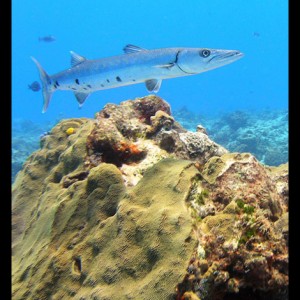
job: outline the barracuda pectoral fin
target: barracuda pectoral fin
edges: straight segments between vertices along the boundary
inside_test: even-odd
[[[74,94],[76,98],[79,103],[80,108],[84,103],[86,99],[87,99],[90,94],[88,93],[78,92],[74,92]]]
[[[87,60],[86,58],[72,51],[70,51],[71,57],[71,66],[73,67]]]
[[[165,63],[167,64],[156,65],[153,67],[160,68],[164,68],[168,69],[172,68],[175,64],[176,63]]]
[[[145,81],[145,83],[146,87],[149,92],[155,92],[155,93],[159,91],[162,81],[163,80],[152,79],[150,80]]]
[[[123,49],[123,50],[126,54],[139,52],[142,51],[147,51],[147,49],[143,48],[130,44],[126,45]]]

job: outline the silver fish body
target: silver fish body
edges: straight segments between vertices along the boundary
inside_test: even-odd
[[[241,52],[234,50],[224,50],[200,48],[167,48],[148,50],[132,45],[127,45],[124,49],[125,54],[117,56],[104,58],[96,60],[89,60],[71,51],[71,68],[50,76],[46,73],[36,59],[32,57],[39,70],[43,88],[43,93],[44,101],[43,112],[46,111],[53,92],[57,90],[68,90],[73,91],[81,107],[90,94],[95,91],[119,87],[144,82],[149,92],[158,92],[163,79],[172,78],[197,74],[219,67],[237,60],[243,56]]]

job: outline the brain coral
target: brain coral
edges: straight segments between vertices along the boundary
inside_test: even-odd
[[[182,160],[166,159],[149,169],[136,187],[126,193],[120,171],[113,165],[104,163],[92,169],[87,178],[77,182],[66,188],[60,187],[56,184],[50,184],[35,200],[32,216],[26,215],[26,224],[35,225],[26,227],[23,235],[14,248],[13,299],[62,299],[74,297],[74,299],[172,299],[175,295],[176,284],[182,280],[189,260],[196,243],[192,236],[192,220],[185,202],[190,186],[191,178],[198,172],[190,162]],[[15,215],[21,218],[23,214],[18,214],[16,205]]]

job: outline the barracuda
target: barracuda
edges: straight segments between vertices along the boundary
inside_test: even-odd
[[[81,107],[90,94],[95,91],[113,88],[140,83],[144,82],[149,92],[158,92],[163,79],[172,78],[197,74],[231,63],[242,57],[244,54],[236,50],[226,50],[203,48],[166,48],[150,50],[145,49],[132,45],[128,45],[123,48],[125,54],[117,56],[104,58],[96,60],[89,60],[71,51],[71,68],[65,70],[53,75],[48,75],[36,59],[31,57],[38,69],[42,84],[43,102],[43,108],[42,113],[46,112],[50,102],[53,92],[57,90],[72,90]]]

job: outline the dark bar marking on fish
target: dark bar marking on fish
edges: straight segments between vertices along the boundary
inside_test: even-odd
[[[137,80],[133,79],[131,80],[135,82]]]
[[[89,84],[88,83],[87,87],[91,88],[93,87]]]
[[[78,84],[80,84],[78,79],[75,79],[76,84],[80,85]]]
[[[176,57],[174,62],[178,67],[181,71],[187,74],[192,74],[194,73],[190,73],[185,71],[177,64],[178,60],[178,57],[181,51],[180,50],[176,53]]]
[[[55,81],[56,86],[60,86],[59,85],[58,81]]]
[[[109,79],[107,79],[105,80],[109,83],[110,82]]]
[[[87,88],[85,87],[82,88],[85,90],[87,90]]]
[[[116,79],[119,83],[120,82],[122,81],[120,77],[118,76],[117,75]]]
[[[174,62],[176,65],[178,61],[178,57],[181,51],[179,50],[176,54],[175,60]]]
[[[54,83],[54,88],[57,89],[57,85],[55,84]]]
[[[76,88],[72,87],[73,90],[78,90]]]

